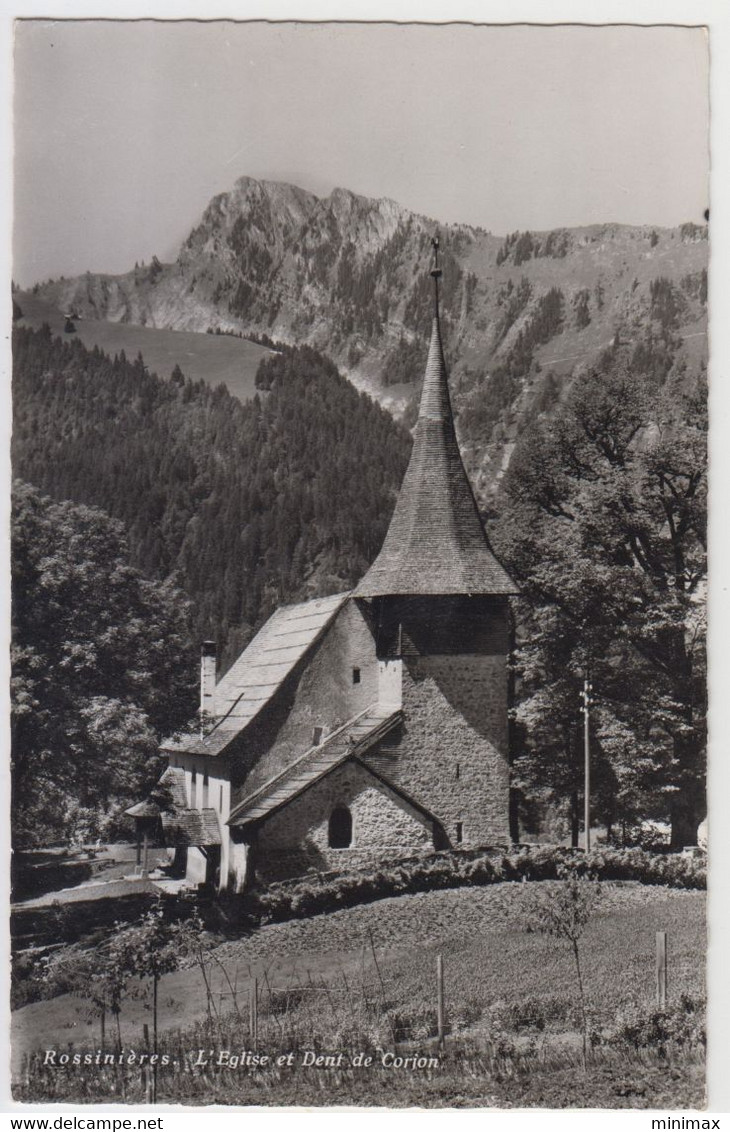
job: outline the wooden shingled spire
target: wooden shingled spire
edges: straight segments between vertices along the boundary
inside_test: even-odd
[[[434,280],[434,311],[430,344],[412,453],[386,537],[379,555],[353,594],[365,598],[389,595],[438,595],[457,594],[504,595],[517,593],[517,587],[493,555],[484,532],[474,496],[461,459],[455,431],[441,337],[438,303],[438,281],[442,273],[438,265],[439,237],[433,237],[434,263],[431,273]]]

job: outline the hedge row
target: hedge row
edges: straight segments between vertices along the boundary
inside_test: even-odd
[[[687,856],[668,854],[656,855],[641,849],[602,849],[586,854],[558,847],[520,848],[513,853],[490,850],[452,851],[407,861],[371,872],[355,871],[321,877],[312,875],[259,893],[253,892],[246,899],[246,912],[257,922],[280,922],[349,907],[388,897],[434,890],[514,881],[558,879],[570,870],[602,880],[627,880],[679,888],[702,889],[707,886],[704,860]]]

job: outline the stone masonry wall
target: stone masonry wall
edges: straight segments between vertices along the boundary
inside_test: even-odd
[[[450,845],[503,844],[509,842],[508,611],[506,602],[434,598],[404,601],[388,598],[374,620],[387,650],[379,663],[369,623],[355,602],[348,602],[272,708],[274,712],[246,735],[245,763],[235,791],[239,798],[278,773],[310,746],[313,726],[324,725],[329,732],[378,699],[378,667],[389,662],[402,671],[403,724],[363,756],[363,762],[379,771],[436,819],[437,826],[359,769],[357,781],[348,779],[358,764],[347,764],[292,801],[259,828],[252,859],[258,879],[272,880],[313,870],[323,871],[354,865],[369,865],[434,848]],[[338,800],[351,807],[355,836],[350,850],[327,848],[328,818]],[[386,661],[393,641],[402,643],[401,659]],[[360,668],[360,683],[352,683],[352,668]]]
[[[508,695],[509,609],[505,599],[445,596],[428,598],[384,598],[377,616],[380,651],[389,656],[401,641],[404,727],[379,745],[378,752],[364,757],[438,818],[449,844],[468,846],[509,842],[509,768]]]
[[[332,772],[267,820],[259,830],[256,847],[256,876],[261,880],[272,880],[312,870],[321,871],[378,863],[402,856],[404,852],[430,852],[434,848],[432,823],[416,809],[393,793],[357,762],[348,762]],[[333,849],[328,847],[329,819],[333,809],[340,805],[348,806],[352,815],[353,833],[351,848]]]
[[[383,740],[377,753],[365,755],[365,761],[379,768],[387,777],[417,799],[439,819],[449,843],[467,846],[509,842],[509,789],[506,658],[502,656],[411,657],[404,659],[403,684],[403,707],[405,722],[402,731]],[[461,823],[462,839],[458,842],[457,823]]]

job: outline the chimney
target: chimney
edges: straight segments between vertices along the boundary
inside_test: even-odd
[[[201,648],[201,697],[200,702],[201,724],[201,738],[205,731],[204,720],[215,715],[215,695],[214,697],[216,678],[216,645],[214,641],[203,641]]]

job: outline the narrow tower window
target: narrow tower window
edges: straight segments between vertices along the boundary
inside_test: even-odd
[[[195,768],[193,768],[191,778],[191,798],[190,803],[191,809],[196,809],[197,780],[197,772]]]
[[[463,838],[463,823],[460,821],[456,823],[455,829],[456,831],[456,843],[461,845]]]
[[[338,806],[333,809],[329,819],[328,842],[330,848],[349,848],[352,842],[352,817],[349,808],[345,806]]]
[[[207,772],[203,775],[202,792],[202,809],[208,808],[209,802],[209,780]]]
[[[359,684],[361,681],[361,671],[359,667],[354,667],[352,670],[352,684]]]
[[[313,727],[312,736],[312,746],[319,746],[322,740],[324,731],[324,726],[318,725]]]
[[[455,776],[458,781],[460,778],[460,764],[456,762]]]

